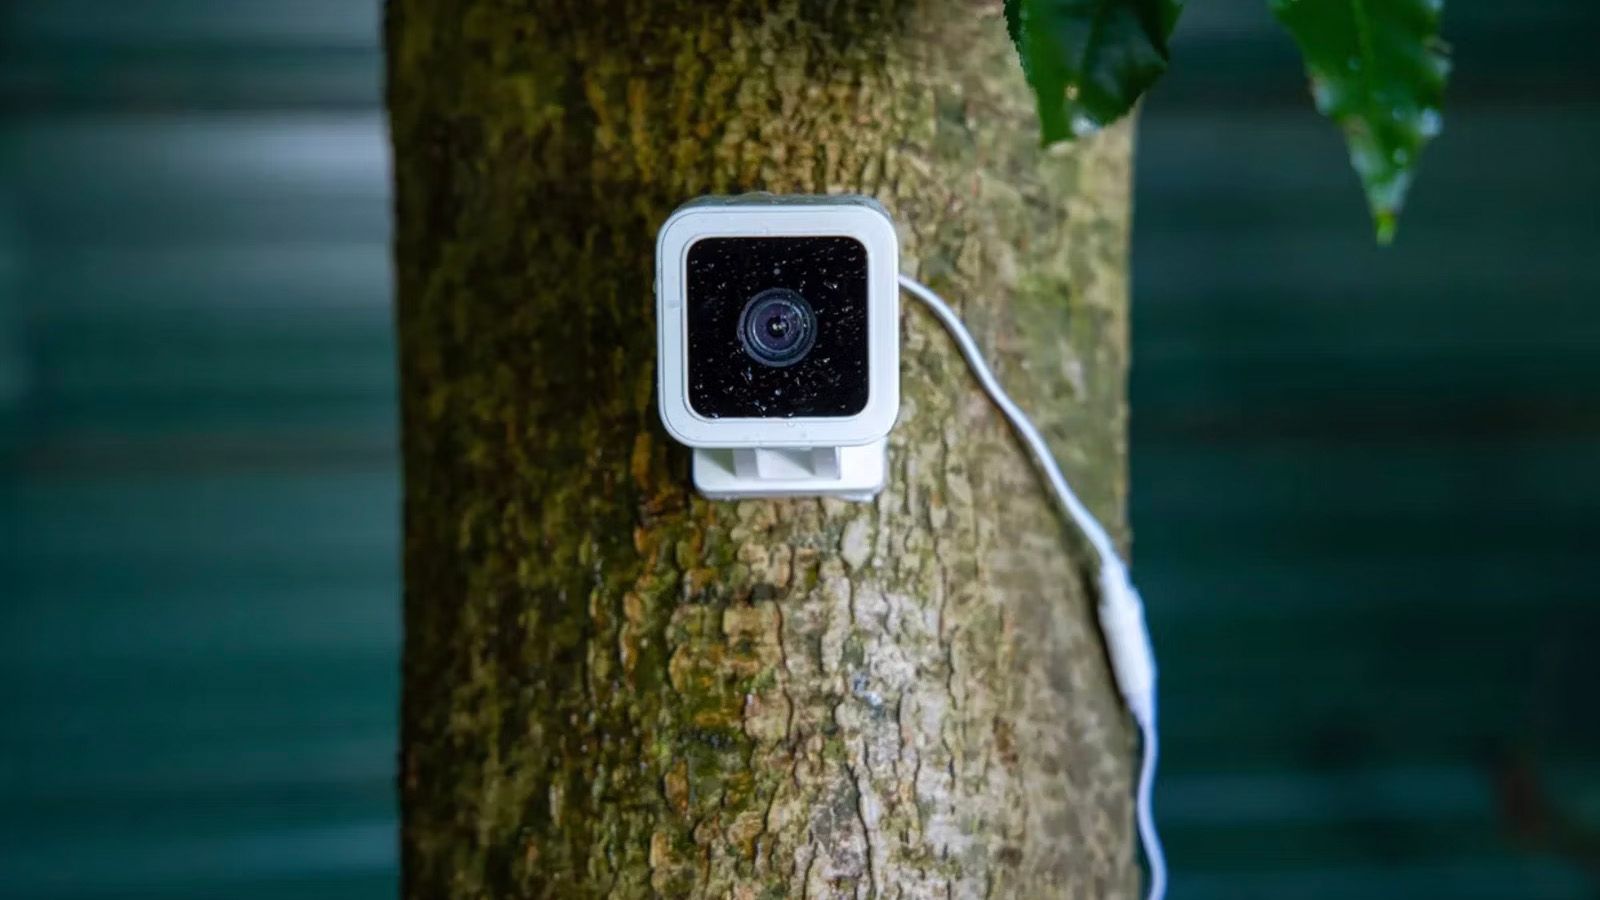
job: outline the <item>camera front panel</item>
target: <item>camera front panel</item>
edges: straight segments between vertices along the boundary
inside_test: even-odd
[[[705,418],[835,418],[857,415],[869,401],[869,289],[867,248],[858,240],[847,236],[728,237],[704,237],[692,243],[686,255],[687,393],[692,411]]]

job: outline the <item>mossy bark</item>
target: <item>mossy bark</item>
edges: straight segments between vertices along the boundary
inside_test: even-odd
[[[1127,125],[1047,154],[996,2],[606,2],[390,0],[388,37],[395,162],[405,490],[405,627],[402,773],[404,890],[409,897],[1129,897],[1137,885],[1130,807],[1133,742],[1094,627],[1085,553],[1057,517],[1035,473],[934,320],[905,304],[902,412],[891,440],[891,484],[877,502],[706,502],[690,492],[686,454],[663,435],[653,407],[653,232],[678,203],[705,192],[862,192],[884,201],[900,225],[905,266],[958,302],[1005,379],[1039,418],[1087,501],[1115,528],[1122,522],[1125,476],[1126,267],[1131,129]]]

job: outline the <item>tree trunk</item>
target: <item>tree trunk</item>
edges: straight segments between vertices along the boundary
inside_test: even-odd
[[[709,3],[390,0],[388,38],[395,160],[405,496],[405,627],[402,774],[404,891],[410,897],[1130,897],[1138,884],[1131,819],[1132,731],[1116,697],[1094,621],[1086,551],[1059,519],[1028,461],[931,316],[905,303],[902,416],[891,437],[890,484],[870,505],[812,499],[714,504],[691,493],[687,453],[665,437],[654,410],[653,237],[677,204],[705,192],[858,192],[881,199],[898,221],[905,265],[957,303],[1022,404],[1035,412],[1087,502],[1117,530],[1125,496],[1126,272],[1131,126],[1120,126],[1061,151],[1041,152],[1031,103],[997,2],[854,0]]]

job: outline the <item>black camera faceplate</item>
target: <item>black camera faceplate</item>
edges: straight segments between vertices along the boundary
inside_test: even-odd
[[[688,399],[693,412],[707,418],[791,418],[846,417],[862,412],[868,402],[868,254],[861,241],[845,236],[758,237],[704,237],[690,246],[687,256],[686,283]],[[774,287],[798,292],[815,312],[816,341],[803,359],[781,367],[763,365],[748,353],[740,337],[741,314],[752,298]]]

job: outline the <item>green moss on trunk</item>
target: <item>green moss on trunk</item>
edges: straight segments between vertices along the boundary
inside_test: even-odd
[[[588,2],[390,0],[388,31],[394,140],[405,485],[405,652],[402,773],[404,886],[411,897],[1129,897],[1135,884],[1130,813],[1131,738],[1114,695],[1083,587],[1087,568],[1028,464],[933,321],[912,307],[905,314],[902,418],[891,440],[891,487],[872,505],[817,501],[707,503],[688,491],[687,455],[662,433],[653,409],[653,232],[676,204],[702,193],[858,191],[882,199],[899,222],[906,265],[953,298],[1047,430],[1088,499],[1115,524],[1124,499],[1125,274],[1131,132],[1125,125],[1058,154],[1044,154],[997,4],[856,2]]]

